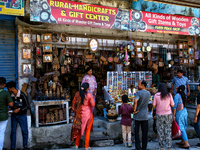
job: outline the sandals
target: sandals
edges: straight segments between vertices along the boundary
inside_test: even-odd
[[[70,148],[74,149],[78,149],[78,146],[73,146]]]
[[[189,149],[190,147],[191,146],[187,146],[181,145],[183,146],[179,146],[179,148],[185,149]]]
[[[93,148],[89,147],[87,148],[84,149],[86,150],[91,150]]]
[[[176,145],[183,146],[185,144],[180,143],[176,143]]]

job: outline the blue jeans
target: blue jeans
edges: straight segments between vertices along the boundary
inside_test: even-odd
[[[200,138],[200,116],[198,116],[197,123],[194,123],[194,128],[197,133],[199,138]]]
[[[5,132],[8,120],[4,120],[6,121],[0,121],[0,150],[4,149],[3,148],[4,140]]]
[[[23,142],[23,146],[26,147],[27,147],[28,141],[28,130],[27,119],[27,115],[18,115],[13,113],[11,116],[11,129],[12,127],[11,136],[11,148],[15,149],[16,147],[16,134],[17,124],[18,122],[22,130]]]

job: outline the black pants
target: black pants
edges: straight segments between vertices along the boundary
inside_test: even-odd
[[[135,134],[135,146],[136,150],[145,150],[147,149],[148,135],[148,120],[142,121],[135,120],[135,130],[134,128]],[[142,135],[142,147],[141,149],[139,134],[139,128],[141,125]]]

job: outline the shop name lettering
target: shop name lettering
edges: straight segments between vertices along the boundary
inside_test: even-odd
[[[59,8],[63,8],[63,10],[61,10],[61,16],[67,16],[77,18],[84,18],[84,16],[89,20],[94,20],[105,21],[109,22],[110,20],[109,16],[105,16],[108,15],[116,15],[116,10],[106,8],[102,8],[88,5],[84,5],[74,4],[72,7],[71,3],[63,2],[58,1],[50,0],[50,6],[53,7]],[[76,10],[78,11],[69,11],[68,15],[67,12],[64,8],[69,9]],[[81,10],[82,11],[91,12],[91,13],[79,12],[77,12]],[[98,13],[104,14],[106,15],[102,15],[98,14],[98,15],[92,13]]]
[[[160,15],[156,14],[146,13],[145,17],[148,18],[151,18],[149,19],[148,19],[148,23],[152,24],[163,25],[173,26],[182,27],[182,28],[187,27],[187,22],[189,22],[189,19],[188,18],[173,16],[168,16]],[[176,29],[175,29],[176,31],[178,30]],[[170,27],[166,27],[168,28]],[[164,28],[163,30],[165,30]],[[166,29],[168,30],[170,29]]]

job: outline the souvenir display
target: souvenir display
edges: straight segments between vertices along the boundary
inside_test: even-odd
[[[68,42],[69,40],[69,36],[66,34],[65,33],[61,33],[61,41],[64,42]]]
[[[92,54],[93,53],[97,52],[99,48],[99,44],[97,39],[91,39],[89,43],[89,47]]]

